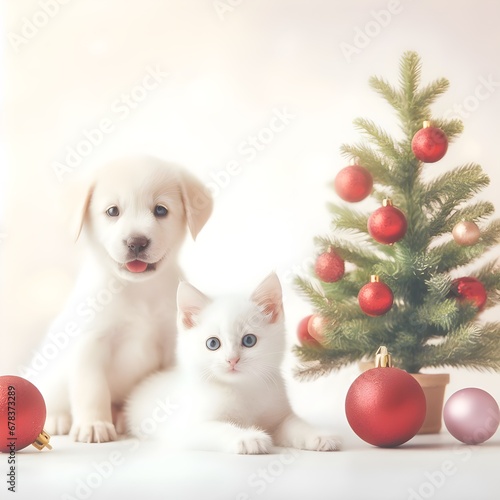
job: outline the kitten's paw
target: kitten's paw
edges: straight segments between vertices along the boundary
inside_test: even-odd
[[[75,441],[87,443],[102,443],[117,440],[117,435],[116,430],[112,422],[96,421],[95,422],[85,423],[74,423],[71,428],[70,435]]]
[[[119,407],[113,407],[112,412],[112,417],[114,426],[117,434],[120,435],[126,435],[128,432],[126,416],[123,408]]]
[[[47,416],[44,426],[44,430],[50,435],[66,435],[70,432],[71,424],[71,415],[64,413],[60,414],[52,414]]]
[[[341,442],[339,438],[335,436],[329,435],[312,435],[304,438],[299,448],[304,450],[317,451],[337,451],[341,449]]]
[[[234,441],[231,446],[231,451],[238,454],[268,454],[273,445],[271,437],[266,433],[257,429],[249,429],[243,431]]]

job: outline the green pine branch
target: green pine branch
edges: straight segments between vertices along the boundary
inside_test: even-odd
[[[330,248],[335,248],[336,253],[346,261],[350,262],[359,267],[371,267],[377,264],[380,259],[380,254],[370,249],[370,246],[365,246],[361,249],[359,248],[359,244],[352,242],[352,238],[348,240],[344,238],[339,238],[332,235],[315,238],[316,246],[323,252],[327,251]]]
[[[471,368],[482,371],[491,370],[500,371],[500,345],[498,341],[500,334],[500,323],[487,323],[483,325],[476,323],[469,323],[449,333],[443,343],[435,346],[426,346],[419,355],[420,365],[434,367],[445,365],[458,368]]]
[[[380,154],[373,150],[373,148],[365,144],[353,145],[342,144],[340,147],[341,154],[349,160],[352,161],[356,159],[362,165],[370,165],[370,170],[374,178],[377,179],[377,183],[386,186],[391,186],[393,182],[393,176],[391,172],[393,162],[384,157]]]
[[[372,139],[377,146],[380,153],[386,157],[396,160],[401,157],[401,150],[395,141],[384,130],[379,127],[371,120],[360,118],[354,119],[354,125],[357,129],[362,131],[365,135]]]
[[[344,230],[344,231],[353,233],[368,234],[367,227],[368,215],[363,213],[360,211],[356,211],[351,209],[345,205],[339,205],[329,204],[328,206],[329,210],[333,217],[332,224],[335,228]]]

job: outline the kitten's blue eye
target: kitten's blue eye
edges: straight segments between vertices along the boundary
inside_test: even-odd
[[[106,210],[106,214],[111,217],[115,217],[119,216],[120,212],[117,206],[111,206]]]
[[[211,337],[206,341],[206,345],[209,350],[213,350],[214,351],[218,349],[221,345],[221,343],[219,339],[215,337]]]
[[[168,212],[168,210],[165,206],[158,204],[160,205],[156,205],[154,211],[154,215],[157,217],[163,217],[167,216]]]
[[[253,334],[246,334],[242,339],[242,345],[248,348],[255,346],[255,345],[257,342],[257,337]]]

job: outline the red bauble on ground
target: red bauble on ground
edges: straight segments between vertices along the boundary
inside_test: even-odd
[[[405,236],[407,228],[407,223],[406,218],[402,211],[393,206],[391,199],[385,199],[382,206],[370,215],[367,226],[369,234],[378,242],[384,244],[392,244],[400,240]]]
[[[339,197],[348,202],[358,202],[366,198],[371,193],[373,186],[373,179],[371,174],[365,167],[358,165],[349,165],[338,172],[338,173],[334,181],[334,188]]]
[[[421,161],[427,163],[434,163],[441,159],[446,154],[448,146],[448,139],[445,133],[439,128],[431,126],[430,122],[426,121],[424,124],[424,128],[420,129],[414,136],[411,144],[414,155]]]
[[[330,283],[338,281],[343,277],[345,270],[345,262],[333,249],[329,249],[328,251],[321,254],[318,257],[315,264],[315,273],[322,281]]]
[[[389,286],[379,280],[379,276],[372,276],[370,283],[368,283],[361,288],[358,294],[358,300],[360,307],[364,313],[370,316],[380,316],[388,312],[391,308],[393,304],[393,293]]]
[[[379,366],[362,373],[353,383],[349,389],[346,397],[345,406],[347,420],[353,431],[362,439],[370,444],[381,447],[393,447],[401,445],[416,435],[424,421],[426,413],[426,400],[423,390],[418,382],[405,371],[390,366],[390,361],[388,366]]]
[[[299,323],[297,329],[297,336],[299,341],[301,345],[319,346],[319,343],[309,334],[308,327],[309,321],[314,315],[310,315],[303,318]]]
[[[466,301],[470,301],[481,311],[484,307],[487,301],[487,293],[482,283],[478,279],[471,277],[461,277],[452,281],[451,288],[451,294],[461,302]]]
[[[14,376],[0,376],[0,420],[2,424],[0,428],[0,451],[13,454],[33,443],[39,449],[46,447],[51,448],[48,443],[49,437],[43,430],[46,416],[46,408],[44,400],[39,390],[30,382],[20,377]]]

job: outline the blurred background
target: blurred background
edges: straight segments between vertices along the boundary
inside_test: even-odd
[[[215,197],[215,212],[195,243],[187,241],[182,254],[182,266],[193,284],[208,293],[253,287],[272,270],[277,271],[284,285],[290,342],[294,341],[297,322],[312,310],[293,288],[293,274],[307,272],[315,254],[312,237],[329,232],[328,202],[338,201],[329,184],[346,163],[339,153],[341,143],[361,140],[351,121],[360,116],[372,119],[392,133],[398,133],[396,119],[384,101],[368,88],[368,77],[376,74],[395,82],[402,52],[415,49],[423,59],[423,83],[445,76],[452,87],[433,107],[435,116],[462,118],[466,129],[441,162],[426,166],[429,175],[469,162],[479,162],[491,178],[491,185],[478,196],[498,203],[500,180],[498,153],[500,94],[500,38],[498,31],[500,4],[494,0],[439,2],[428,0],[361,0],[338,2],[323,0],[106,0],[3,0],[2,5],[1,68],[0,281],[1,372],[15,372],[27,361],[73,286],[81,251],[65,227],[65,207],[58,202],[70,182],[84,170],[126,153],[146,152],[184,165],[207,185]],[[449,390],[476,384],[500,398],[499,376],[457,370]],[[354,375],[354,368],[321,380],[324,388],[343,387]],[[318,406],[338,403],[342,396],[332,396]],[[296,384],[296,390],[305,394],[308,386]],[[498,318],[498,310],[486,312],[490,318]]]

